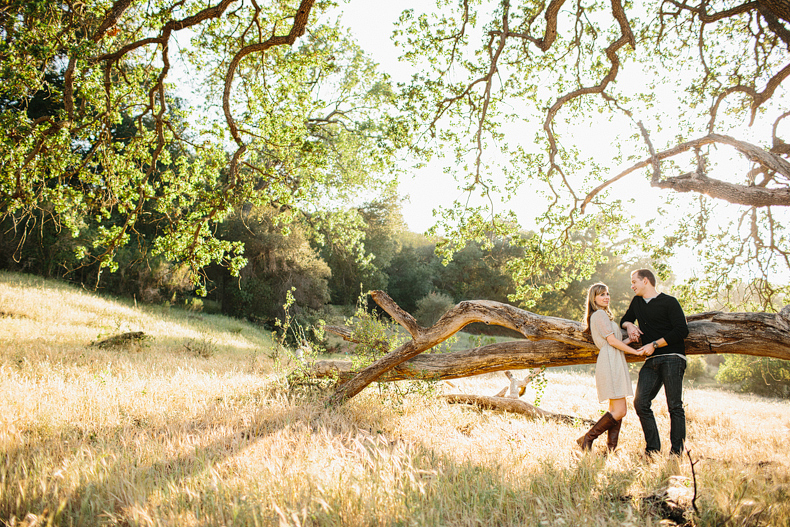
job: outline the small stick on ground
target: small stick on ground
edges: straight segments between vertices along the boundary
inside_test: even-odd
[[[697,483],[695,470],[694,468],[698,461],[693,461],[691,454],[691,450],[687,447],[685,447],[686,453],[689,460],[692,477],[693,485],[693,496],[691,500],[691,505],[696,514],[700,514],[696,505],[697,493]]]

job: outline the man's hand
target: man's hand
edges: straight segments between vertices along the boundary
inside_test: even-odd
[[[648,356],[652,355],[655,349],[652,343],[650,343],[643,346],[636,351],[640,354],[644,356]]]
[[[637,342],[643,333],[636,325],[630,322],[625,322],[623,325],[627,332],[628,336],[632,342]]]

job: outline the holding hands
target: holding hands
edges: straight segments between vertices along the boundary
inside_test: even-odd
[[[630,322],[626,322],[622,325],[627,332],[628,336],[624,342],[625,344],[636,343],[640,341],[640,337],[643,333],[636,325]],[[652,343],[648,343],[640,348],[636,349],[632,353],[638,356],[651,356],[655,349]]]
[[[652,355],[655,349],[652,343],[649,343],[634,351],[639,356],[648,356]]]

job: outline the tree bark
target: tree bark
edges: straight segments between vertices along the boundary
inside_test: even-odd
[[[370,294],[376,302],[411,334],[411,340],[359,372],[337,370],[332,367],[331,361],[322,361],[323,373],[315,372],[317,376],[333,371],[343,382],[329,400],[330,404],[339,404],[354,396],[372,382],[426,379],[437,380],[458,378],[497,371],[595,363],[597,350],[590,336],[583,333],[580,322],[539,315],[502,303],[482,300],[460,302],[430,328],[419,327],[414,318],[403,310],[383,291],[375,291]],[[778,313],[733,313],[711,312],[687,316],[690,334],[685,341],[687,355],[734,353],[790,360],[790,304]],[[509,327],[524,335],[525,339],[494,344],[452,353],[419,355],[442,342],[473,321]],[[347,329],[327,327],[348,340],[353,340],[353,336]],[[628,362],[642,361],[639,357],[626,355]]]

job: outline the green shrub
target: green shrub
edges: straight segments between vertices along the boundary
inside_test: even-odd
[[[685,372],[685,378],[691,380],[698,380],[706,375],[706,365],[704,359],[700,356],[687,356],[687,364]]]
[[[426,327],[432,326],[441,316],[456,304],[450,296],[442,293],[432,292],[416,302],[417,308],[415,315],[418,323]]]
[[[193,312],[202,312],[204,307],[203,300],[200,298],[186,298],[185,301],[185,305],[187,310]]]
[[[784,397],[790,396],[790,361],[772,358],[741,355],[728,355],[721,366],[716,377],[718,382],[733,385],[741,391],[754,393],[760,395]]]

